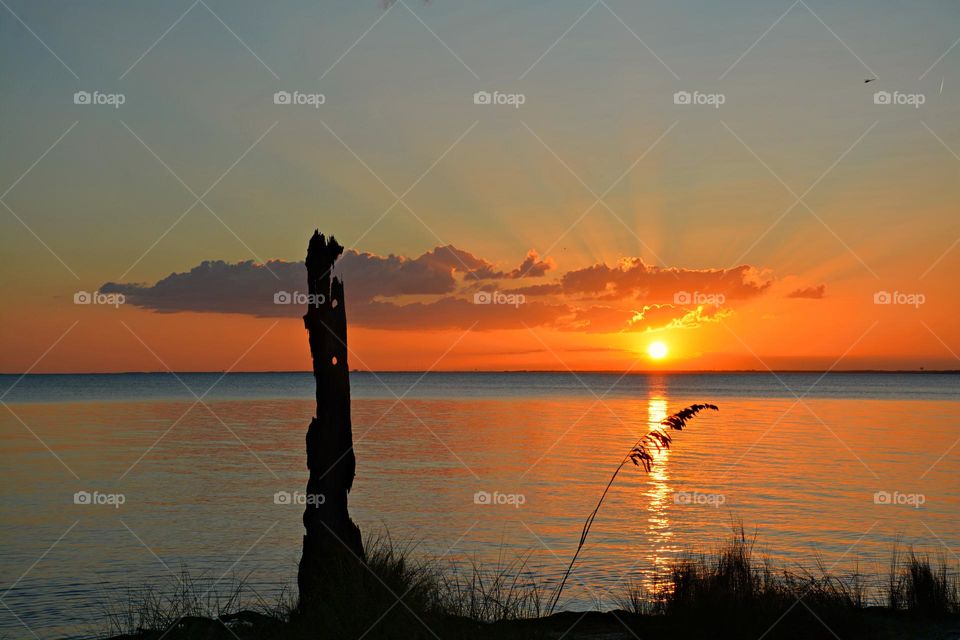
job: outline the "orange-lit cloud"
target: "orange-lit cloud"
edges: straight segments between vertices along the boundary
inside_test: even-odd
[[[706,294],[721,294],[727,299],[743,299],[758,295],[767,289],[773,280],[769,273],[749,265],[743,265],[730,269],[709,269],[697,270],[678,268],[663,268],[647,265],[639,258],[629,258],[621,259],[614,268],[602,263],[565,273],[561,280],[563,293],[575,295],[596,295],[611,299],[632,298],[670,301],[677,292],[700,292]]]
[[[640,330],[651,331],[663,329],[690,329],[698,327],[705,323],[715,323],[729,317],[733,314],[733,310],[716,307],[709,309],[701,304],[690,310],[674,305],[663,304],[644,307],[643,311],[632,318],[630,324],[631,330]]]

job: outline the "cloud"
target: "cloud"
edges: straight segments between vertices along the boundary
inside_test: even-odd
[[[279,291],[295,292],[305,289],[306,273],[303,262],[269,261],[264,265],[250,261],[231,263],[217,260],[203,262],[186,273],[173,273],[153,285],[107,283],[100,289],[106,292],[123,293],[131,303],[161,312],[193,311],[227,313],[240,313],[262,316],[290,315],[289,310],[277,309],[273,302],[273,295]],[[408,295],[429,295],[452,294],[459,288],[458,279],[470,281],[488,281],[540,276],[552,267],[552,262],[540,260],[535,251],[530,251],[520,266],[510,272],[498,271],[493,264],[466,251],[448,245],[434,248],[415,258],[394,255],[380,256],[372,253],[346,250],[337,264],[336,273],[349,282],[349,294],[352,301],[364,301]]]
[[[561,328],[588,333],[617,333],[642,331],[646,332],[667,329],[690,329],[698,327],[705,323],[718,322],[734,314],[731,310],[718,308],[709,310],[702,306],[689,309],[671,304],[653,304],[642,307],[639,311],[612,306],[597,305],[575,311],[572,320]]]
[[[511,291],[528,296],[541,296],[557,294],[560,294],[564,291],[562,285],[555,283],[544,283],[511,289]]]
[[[480,279],[488,279],[502,277],[502,272],[496,270],[493,264],[468,252],[451,245],[437,247],[414,259],[390,257],[415,264],[419,267],[438,273],[445,273],[451,275],[456,271]],[[376,258],[373,254],[364,254]],[[348,269],[348,265],[344,265],[344,270]]]
[[[473,329],[481,331],[507,329],[522,330],[526,327],[552,325],[558,317],[568,314],[570,309],[563,305],[552,305],[536,302],[513,305],[495,304],[476,304],[471,300],[449,297],[445,297],[430,303],[412,303],[400,305],[389,302],[370,301],[356,305],[347,307],[350,322],[359,326],[375,329],[410,330]]]
[[[560,328],[570,331],[579,331],[587,333],[617,333],[627,329],[632,318],[636,315],[635,311],[612,306],[596,305],[576,310],[571,320]]]
[[[459,272],[474,280],[516,279],[541,277],[556,266],[554,262],[550,257],[542,261],[535,250],[530,250],[519,266],[508,272],[497,270],[493,264],[466,251],[461,250],[451,245],[437,247],[414,260],[438,270],[446,270],[450,272]]]
[[[415,258],[395,255],[380,256],[369,252],[346,251],[337,263],[336,272],[347,284],[347,302],[352,324],[372,328],[419,329],[446,329],[474,327],[480,329],[518,328],[548,324],[571,311],[565,305],[528,302],[517,304],[474,304],[473,295],[460,295],[474,287],[492,291],[497,289],[497,281],[541,276],[555,266],[551,260],[541,260],[535,251],[530,251],[518,267],[508,272],[496,269],[491,262],[450,245],[435,248]],[[303,315],[305,303],[296,304],[295,294],[306,293],[306,270],[303,263],[272,260],[264,264],[248,261],[234,263],[205,261],[186,272],[171,274],[153,284],[108,282],[99,289],[105,293],[123,293],[130,304],[162,313],[191,312],[232,313],[266,317],[297,317]],[[288,294],[293,303],[276,304],[275,297],[279,293]],[[422,298],[404,304],[400,297]]]
[[[787,294],[787,298],[821,299],[825,297],[825,284],[820,284],[820,285],[797,289]]]
[[[275,293],[279,291],[295,291],[305,289],[306,271],[304,264],[273,260],[264,265],[249,261],[230,263],[219,261],[206,261],[184,273],[173,273],[153,285],[137,284],[106,283],[99,289],[105,293],[123,293],[128,303],[163,313],[170,313],[187,311],[244,314],[258,316],[273,316],[294,315],[291,311],[273,303]]]
[[[733,315],[733,310],[716,307],[712,311],[701,305],[691,310],[666,304],[645,307],[643,312],[634,317],[631,321],[630,326],[632,330],[653,331],[667,329],[691,329],[696,328],[706,323],[716,323]]]
[[[646,265],[640,258],[625,258],[613,267],[601,263],[565,273],[560,281],[564,292],[571,295],[590,296],[611,300],[634,298],[655,301],[672,301],[675,293],[682,291],[724,295],[726,299],[744,299],[759,295],[769,287],[773,280],[769,274],[749,265],[743,265],[730,269],[702,269],[664,268]]]
[[[515,279],[529,277],[539,277],[544,275],[556,266],[552,258],[541,260],[538,254],[535,250],[530,250],[522,263],[515,269],[504,276],[509,279]]]
[[[411,330],[480,330],[523,329],[525,325],[591,333],[611,333],[693,328],[729,317],[731,309],[685,308],[672,303],[678,291],[722,294],[727,302],[761,295],[774,280],[767,273],[748,265],[727,269],[660,268],[646,265],[638,258],[626,258],[612,267],[601,263],[569,271],[539,284],[516,286],[528,278],[547,278],[556,268],[554,261],[531,250],[515,269],[499,270],[492,262],[452,245],[436,247],[418,256],[384,255],[347,250],[338,262],[335,271],[345,281],[348,313],[352,326],[376,329]],[[161,313],[189,312],[240,314],[264,317],[299,317],[305,312],[306,272],[303,263],[272,260],[264,264],[248,261],[235,263],[213,260],[203,262],[188,271],[172,273],[154,283],[106,283],[99,289],[105,293],[124,293],[128,304]],[[499,294],[476,299],[477,292],[495,292]]]

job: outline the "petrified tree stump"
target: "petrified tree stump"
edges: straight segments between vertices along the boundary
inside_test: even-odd
[[[360,531],[350,518],[348,511],[348,495],[354,479],[356,462],[353,449],[347,342],[347,324],[342,280],[331,276],[334,264],[344,249],[332,236],[328,241],[316,230],[309,242],[306,261],[309,301],[304,321],[308,333],[316,387],[316,414],[309,426],[306,438],[307,465],[309,470],[306,507],[303,516],[305,531],[298,578],[301,608],[322,595],[324,590],[337,585],[328,584],[346,566],[353,566],[365,557]]]

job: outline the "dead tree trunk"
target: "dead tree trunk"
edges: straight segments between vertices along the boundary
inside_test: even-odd
[[[360,531],[350,518],[348,511],[348,494],[352,486],[356,464],[353,449],[347,344],[347,325],[342,280],[331,275],[334,264],[344,249],[332,236],[328,241],[316,230],[309,243],[306,261],[309,301],[304,320],[308,333],[316,387],[316,414],[309,427],[306,438],[307,465],[309,470],[306,507],[303,516],[305,531],[298,578],[301,608],[322,595],[324,590],[336,586],[330,583],[341,570],[365,558]]]

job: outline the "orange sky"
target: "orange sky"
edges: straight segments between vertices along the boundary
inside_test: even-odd
[[[748,3],[658,3],[591,12],[565,1],[500,10],[478,3],[429,3],[418,8],[424,22],[380,2],[297,6],[288,22],[257,6],[230,12],[231,32],[191,14],[143,54],[173,17],[166,6],[79,10],[68,19],[27,3],[20,8],[33,33],[11,19],[0,24],[0,83],[6,108],[0,122],[0,323],[0,372],[303,370],[310,364],[298,305],[274,305],[273,294],[305,285],[299,265],[312,229],[335,235],[349,250],[342,259],[354,369],[590,369],[955,369],[960,351],[956,275],[960,270],[960,111],[954,5],[916,12],[891,3],[867,15],[837,6],[820,23],[810,12]],[[80,291],[124,293],[123,306],[73,304]],[[76,102],[76,92],[124,95],[122,106]],[[476,293],[524,295],[523,304],[474,304]],[[276,93],[324,95],[323,105],[276,102]],[[522,104],[483,103],[476,93],[523,96]],[[875,92],[923,97],[922,105],[879,101]],[[723,96],[721,105],[678,102],[683,94]],[[646,348],[655,339],[668,345],[668,357],[653,362]],[[875,304],[877,292],[890,292],[891,304]]]
[[[720,306],[667,299],[654,291],[659,283],[622,295],[600,280],[601,290],[583,293],[526,294],[522,304],[473,304],[474,287],[496,288],[503,295],[529,285],[515,279],[484,281],[481,286],[453,269],[454,292],[427,295],[380,296],[369,302],[352,294],[351,281],[359,291],[370,284],[361,274],[347,275],[347,309],[350,322],[351,368],[381,370],[589,370],[840,369],[956,369],[950,345],[958,344],[950,283],[941,276],[886,285],[901,298],[890,304],[875,304],[874,294],[883,290],[872,276],[836,281],[764,274],[755,294],[724,300]],[[50,372],[105,371],[306,370],[310,365],[300,305],[279,305],[272,317],[187,310],[157,311],[136,306],[160,303],[128,293],[124,305],[76,305],[62,299],[33,301],[5,312],[4,359],[6,372]],[[557,264],[532,282],[547,285],[572,280]],[[269,293],[239,305],[254,312],[272,313],[273,301],[260,305]],[[646,352],[652,341],[663,341],[669,349],[668,357],[655,362]],[[902,304],[907,293],[919,290],[922,283],[922,304]],[[411,298],[419,301],[423,309],[413,314],[393,309],[411,304]],[[702,280],[708,292],[716,275],[684,274]],[[531,313],[524,307],[541,304],[552,311]],[[395,318],[404,325],[399,329],[382,328]],[[944,260],[944,272],[957,262],[950,256]],[[385,273],[372,274],[385,287]],[[447,300],[460,303],[445,311]]]

